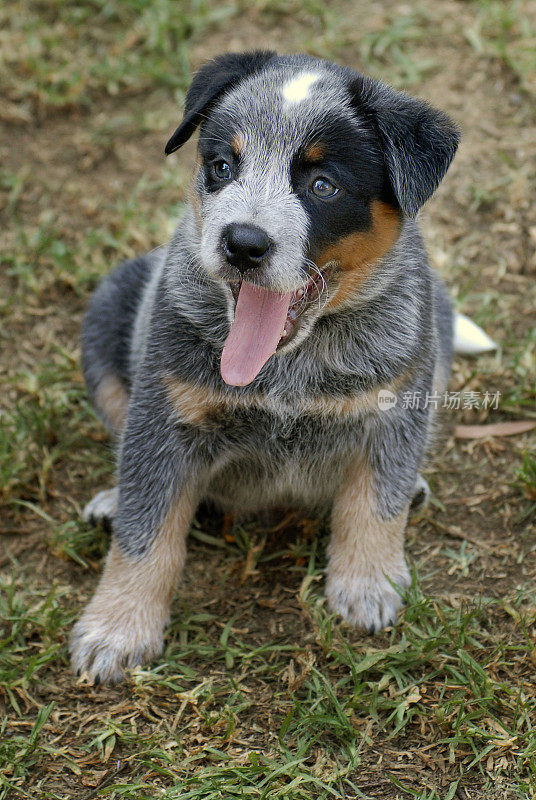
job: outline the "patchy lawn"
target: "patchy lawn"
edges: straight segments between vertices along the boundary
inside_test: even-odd
[[[280,798],[420,798],[424,800],[531,798],[536,795],[536,438],[534,431],[510,437],[457,439],[455,425],[536,419],[536,10],[531,0],[418,0],[414,3],[299,0],[180,0],[4,1],[0,11],[0,372],[2,379],[0,431],[0,799],[21,797],[87,800],[91,798]],[[187,574],[178,591],[164,655],[151,669],[134,669],[125,683],[112,688],[84,686],[69,673],[66,644],[70,626],[95,586],[108,538],[81,523],[79,511],[96,490],[113,482],[113,452],[86,399],[79,366],[78,328],[90,291],[115,262],[165,242],[183,205],[195,144],[165,161],[162,148],[177,123],[191,70],[220,51],[254,46],[309,52],[346,63],[438,104],[462,125],[464,142],[444,183],[421,217],[432,261],[448,282],[458,307],[473,316],[501,346],[499,354],[454,363],[452,391],[501,393],[498,409],[444,411],[445,434],[426,473],[434,491],[433,504],[408,530],[408,552],[415,574],[406,609],[396,628],[373,638],[356,633],[326,614],[322,591],[326,530],[324,521],[288,515],[278,521],[241,525],[201,508],[192,531]]]

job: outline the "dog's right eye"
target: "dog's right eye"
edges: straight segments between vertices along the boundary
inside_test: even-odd
[[[232,178],[232,170],[230,166],[226,161],[221,160],[214,163],[212,167],[215,175],[218,179],[223,180],[228,180]]]

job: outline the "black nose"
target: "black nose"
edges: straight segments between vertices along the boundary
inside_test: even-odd
[[[224,229],[222,237],[222,246],[227,261],[241,272],[260,266],[270,250],[272,242],[266,231],[256,225],[234,223],[229,225]]]

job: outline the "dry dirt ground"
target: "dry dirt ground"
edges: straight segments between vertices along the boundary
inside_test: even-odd
[[[114,16],[103,3],[83,3],[79,21],[67,4],[9,2],[0,14],[0,44],[7,72],[0,79],[0,257],[1,427],[0,586],[4,619],[0,619],[0,797],[228,797],[513,798],[534,797],[536,595],[536,478],[534,434],[456,439],[455,425],[536,419],[536,127],[535,4],[531,2],[292,2],[258,0],[252,3],[186,3],[177,80],[169,85],[151,59],[169,68],[174,56],[147,21],[147,4],[127,3]],[[195,150],[193,142],[165,162],[162,147],[178,121],[187,72],[220,51],[272,46],[283,52],[308,51],[356,67],[430,100],[451,114],[464,131],[461,147],[442,187],[420,216],[432,262],[444,277],[459,308],[477,320],[500,345],[498,354],[455,361],[451,390],[502,393],[497,411],[444,411],[444,433],[426,473],[435,494],[430,509],[408,529],[408,555],[418,575],[400,628],[372,639],[349,630],[327,616],[321,600],[325,524],[289,515],[275,524],[241,526],[202,508],[193,531],[187,572],[178,592],[165,656],[155,670],[139,670],[119,687],[90,687],[69,673],[66,645],[69,627],[95,586],[107,537],[80,524],[80,509],[96,490],[113,483],[113,456],[103,430],[86,404],[79,368],[78,330],[90,291],[113,263],[166,241],[185,195]],[[171,13],[166,2],[154,4],[153,15]]]

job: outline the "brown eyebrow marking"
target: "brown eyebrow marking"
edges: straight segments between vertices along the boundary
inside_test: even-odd
[[[307,147],[305,150],[304,155],[305,160],[313,162],[321,161],[326,155],[326,149],[324,145],[319,142],[315,142]]]
[[[244,149],[245,143],[245,138],[242,133],[237,133],[232,137],[231,142],[231,148],[234,154],[238,157]]]

